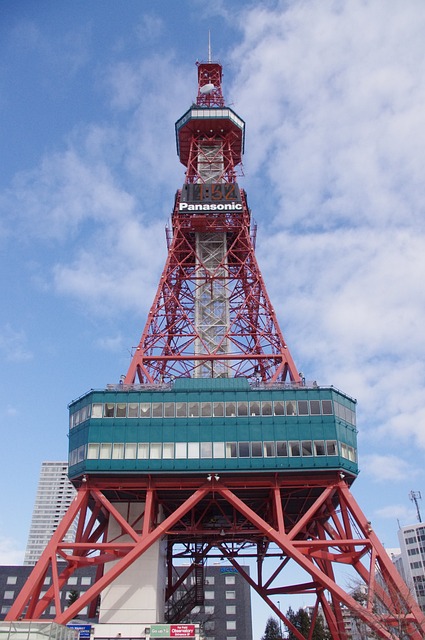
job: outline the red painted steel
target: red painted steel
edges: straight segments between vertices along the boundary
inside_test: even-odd
[[[259,269],[250,235],[250,213],[243,198],[243,214],[222,214],[214,216],[183,214],[178,211],[178,200],[173,216],[173,237],[163,274],[139,344],[136,349],[124,383],[145,382],[165,382],[176,377],[192,377],[197,375],[197,369],[205,362],[226,363],[230,376],[242,376],[269,381],[300,381],[299,374],[281,331]],[[226,254],[210,276],[211,286],[220,281],[227,291],[229,308],[229,323],[214,351],[204,343],[203,353],[194,354],[196,340],[203,341],[195,321],[195,296],[200,281],[204,282],[205,265],[197,254],[194,239],[195,228],[197,233],[226,233],[228,240]],[[219,347],[227,341],[231,346],[230,352],[224,354]]]
[[[367,624],[379,638],[392,638],[389,624],[401,625],[411,640],[422,640],[425,629],[424,617],[353,497],[346,482],[334,472],[303,478],[273,474],[258,478],[234,476],[208,480],[205,476],[185,478],[90,478],[79,487],[77,498],[8,614],[7,619],[30,618],[37,619],[54,603],[57,609],[56,621],[65,624],[83,608],[95,600],[108,585],[159,538],[167,535],[172,555],[174,548],[187,546],[198,543],[198,561],[213,550],[230,561],[298,638],[304,638],[294,630],[284,614],[277,610],[271,598],[303,593],[314,595],[324,614],[335,639],[344,639],[343,612],[345,608]],[[92,564],[103,567],[114,560],[114,565],[73,604],[61,611],[59,594],[69,577],[80,567]],[[340,566],[350,567],[357,579],[374,597],[369,606],[362,606],[337,583],[336,575]],[[112,503],[117,501],[132,503],[141,501],[146,504],[143,522],[131,523],[123,518]],[[116,520],[129,541],[105,540],[104,533],[110,519]],[[84,523],[75,542],[65,542],[64,537],[74,519],[80,516]],[[290,562],[303,569],[308,581],[291,583]],[[248,557],[257,557],[257,576],[247,576],[242,566]],[[41,589],[49,565],[52,569],[53,581],[48,591],[41,597]],[[263,565],[269,557],[278,562],[273,574],[266,579]],[[167,595],[171,598],[177,586],[168,583]],[[98,518],[86,518],[88,505]],[[65,567],[58,565],[57,556],[65,563]],[[196,567],[193,559],[188,574]],[[302,504],[307,508],[300,514]]]

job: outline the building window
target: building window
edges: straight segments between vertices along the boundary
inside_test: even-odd
[[[227,620],[226,623],[226,630],[235,630],[236,628],[236,620]]]
[[[17,577],[15,576],[9,576],[7,577],[7,581],[6,583],[11,585],[15,585],[17,582]]]
[[[4,598],[5,600],[9,599],[13,599],[14,597],[14,591],[12,590],[6,590],[4,593]]]
[[[214,585],[215,579],[213,576],[207,576],[205,579],[205,584],[208,585]]]
[[[78,581],[78,578],[76,576],[73,576],[69,577],[67,584],[70,585],[77,585]]]
[[[204,595],[206,600],[209,599],[214,599],[215,597],[215,592],[213,591],[208,591],[206,590]]]
[[[227,605],[226,608],[226,615],[236,615],[236,606],[234,605]]]
[[[234,599],[236,598],[236,594],[234,590],[230,591],[226,590],[225,593],[225,598],[228,599]]]
[[[2,606],[1,609],[1,614],[7,614],[9,612],[10,608],[10,606]]]
[[[214,614],[215,608],[216,607],[208,605],[204,607],[204,610],[205,614],[211,615]],[[194,608],[192,611],[195,612]]]
[[[235,584],[235,576],[225,576],[225,583],[226,585],[231,584]]]
[[[83,576],[81,579],[81,585],[90,585],[92,580],[90,576]]]

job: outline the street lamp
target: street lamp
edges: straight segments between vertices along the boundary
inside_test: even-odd
[[[282,623],[280,615],[279,617],[279,632],[281,640],[282,640]],[[281,613],[280,602],[281,601],[277,601],[277,604],[279,609],[279,613]]]

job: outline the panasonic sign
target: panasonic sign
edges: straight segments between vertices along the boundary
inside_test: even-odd
[[[192,204],[185,202],[179,202],[179,211],[183,212],[206,211],[216,212],[225,211],[242,211],[243,207],[241,203],[236,202],[226,203],[202,203]]]

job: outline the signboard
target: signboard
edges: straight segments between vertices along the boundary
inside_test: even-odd
[[[81,639],[85,639],[90,638],[91,634],[91,625],[77,624],[73,624],[72,623],[65,625],[69,628],[71,628],[79,632],[79,638]]]
[[[220,569],[220,573],[233,574],[239,573],[238,572],[238,571],[235,567],[229,566],[225,566],[227,567],[221,567]]]
[[[153,624],[150,628],[150,638],[191,638],[195,637],[195,625],[191,624]]]

